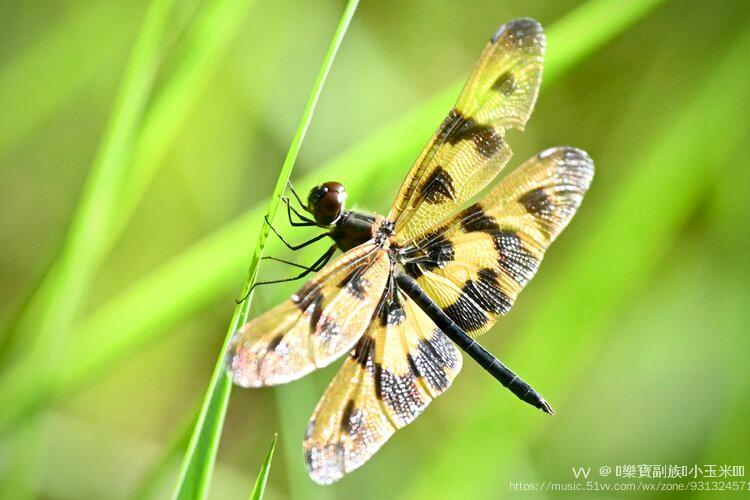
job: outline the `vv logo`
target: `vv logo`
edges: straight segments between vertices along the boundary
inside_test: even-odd
[[[588,478],[591,471],[590,467],[586,468],[582,467],[577,467],[579,468],[572,467],[571,469],[573,474],[575,478]]]

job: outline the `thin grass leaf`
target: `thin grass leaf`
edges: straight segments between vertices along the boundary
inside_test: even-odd
[[[251,0],[222,0],[208,3],[195,17],[194,23],[186,37],[185,44],[189,47],[174,73],[145,114],[137,138],[133,137],[123,142],[131,149],[117,157],[119,161],[130,161],[128,177],[121,181],[117,195],[110,198],[120,200],[114,208],[116,216],[112,218],[107,231],[101,231],[98,253],[100,260],[105,256],[118,237],[159,166],[164,155],[188,113],[194,101],[206,84],[216,63],[228,49],[229,44],[238,31],[247,11],[255,3]],[[0,404],[5,404],[6,399],[21,401],[18,416],[25,414],[25,409],[34,406],[38,393],[23,386],[25,381],[36,379],[40,388],[51,383],[37,369],[37,357],[28,354],[21,362],[2,373],[0,380]],[[19,334],[14,337],[28,339],[24,332],[37,328],[38,317],[43,316],[46,305],[54,300],[50,294],[56,280],[57,269],[53,268],[17,321]],[[57,340],[62,343],[62,336]]]
[[[503,354],[504,360],[533,360],[534,365],[545,369],[536,373],[533,382],[553,401],[561,399],[568,382],[581,366],[587,366],[598,354],[606,340],[599,335],[616,312],[627,305],[639,287],[652,275],[702,196],[710,187],[715,168],[730,161],[733,148],[743,142],[748,132],[741,101],[750,82],[750,69],[743,62],[750,47],[750,31],[724,56],[701,91],[645,157],[622,169],[629,173],[614,195],[603,201],[604,206],[592,207],[584,203],[582,210],[599,210],[599,215],[581,234],[588,235],[570,251],[570,260],[559,267],[564,271],[547,279],[545,290],[550,294],[539,301],[544,304],[525,324]],[[452,498],[486,497],[494,493],[483,489],[497,484],[498,471],[512,470],[517,450],[523,454],[544,423],[534,414],[499,395],[476,400],[458,428],[441,436],[441,455],[422,464],[412,486],[406,490],[404,498],[418,498],[437,489]],[[658,197],[659,203],[658,215],[649,210],[632,210],[637,206],[650,206]],[[728,138],[723,123],[738,124]],[[599,173],[614,166],[598,164]],[[495,432],[485,432],[489,425]],[[732,80],[731,88],[724,84]]]
[[[271,462],[277,441],[278,434],[274,434],[273,440],[257,478],[250,498],[252,500],[261,500],[264,494],[270,469]]]
[[[147,13],[141,33],[132,52],[104,137],[85,185],[60,254],[46,279],[40,286],[37,298],[31,300],[42,305],[38,308],[32,308],[31,316],[23,323],[34,332],[25,338],[26,343],[39,332],[34,345],[43,352],[53,351],[62,344],[65,334],[73,320],[93,276],[100,266],[106,250],[105,245],[110,228],[114,225],[115,204],[127,174],[132,152],[131,148],[143,115],[161,54],[159,46],[172,4],[172,0],[155,0]]]
[[[118,224],[111,233],[110,245],[116,242],[162,164],[163,160],[184,125],[194,104],[208,84],[216,68],[228,51],[233,40],[237,37],[250,10],[256,4],[255,0],[213,0],[205,3],[203,7],[196,15],[182,44],[186,49],[168,83],[159,94],[144,120],[140,139],[134,155],[131,173],[126,180],[118,206]]]
[[[185,456],[173,498],[180,499],[204,498],[209,487],[227,405],[231,389],[231,382],[224,368],[225,355],[232,335],[248,318],[252,297],[251,288],[256,278],[257,270],[269,231],[268,226],[262,226],[250,264],[247,278],[241,295],[247,298],[236,307],[210,381],[201,411]],[[341,43],[358,4],[358,0],[349,0],[334,35],[315,82],[298,128],[281,169],[279,177],[266,213],[269,220],[273,220],[279,205],[281,197],[288,183],[294,163],[309,126],[321,92]]]
[[[185,49],[174,70],[161,90],[146,110],[137,133],[128,144],[127,155],[120,155],[128,163],[129,172],[118,187],[115,210],[116,216],[112,217],[106,237],[98,244],[100,260],[104,258],[116,242],[132,216],[136,207],[159,168],[165,155],[174,141],[194,103],[207,84],[215,66],[223,57],[240,28],[255,0],[216,0],[205,4],[194,17],[181,44]],[[36,328],[36,319],[43,314],[43,308],[50,299],[46,296],[50,283],[55,281],[50,275],[22,311],[21,316],[12,322],[15,326],[12,339],[25,338],[24,331]],[[29,366],[25,368],[33,368],[34,358],[29,357]]]
[[[35,371],[42,381],[53,379],[59,358],[55,354],[60,351],[90,284],[103,259],[103,243],[113,222],[114,204],[127,171],[131,145],[136,132],[149,95],[160,56],[159,44],[172,7],[172,0],[156,0],[151,3],[129,61],[104,138],[91,170],[59,256],[32,302],[37,306],[29,308],[35,315],[20,323],[27,327],[24,338],[30,345],[28,359],[36,363]],[[41,422],[31,421],[15,438],[14,460],[24,464],[19,469],[35,469],[42,446],[40,439],[45,431],[36,429]],[[25,497],[33,486],[16,483],[2,491],[14,498]],[[8,479],[12,482],[18,477],[24,477],[24,481],[34,481],[35,472],[27,474],[19,473]]]
[[[64,359],[55,386],[49,386],[32,369],[7,374],[0,381],[0,402],[9,410],[0,414],[0,433],[46,401],[64,396],[78,389],[101,371],[169,332],[170,328],[195,311],[204,307],[227,291],[227,286],[241,271],[246,258],[245,241],[260,233],[264,212],[262,207],[255,208],[183,252],[84,319],[67,349],[60,355]],[[321,167],[319,171],[302,179],[301,184],[312,185],[318,182],[321,170],[329,177],[346,179],[347,188],[353,198],[367,189],[391,189],[393,181],[403,177],[404,170],[428,135],[450,107],[463,83],[459,80],[399,119],[381,129]],[[566,49],[551,51],[546,59],[544,86],[548,86],[571,70],[584,54],[592,53],[660,4],[660,0],[640,0],[629,2],[630,8],[621,10],[615,0],[591,0],[548,28],[548,36]],[[609,29],[596,37],[585,38],[585,43],[576,43],[577,31],[586,31],[589,16],[584,14],[592,2],[600,12],[599,22]],[[131,318],[127,325],[120,321],[122,317]],[[425,131],[423,136],[414,132]],[[107,336],[98,335],[106,330]]]

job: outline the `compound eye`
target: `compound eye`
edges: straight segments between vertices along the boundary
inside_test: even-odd
[[[307,209],[314,213],[316,206],[322,198],[328,191],[328,190],[323,184],[312,189],[309,194],[307,204]]]
[[[329,182],[312,189],[308,202],[309,207],[312,212],[317,223],[323,225],[331,225],[338,219],[343,209],[347,194],[344,188],[341,184],[334,182]]]

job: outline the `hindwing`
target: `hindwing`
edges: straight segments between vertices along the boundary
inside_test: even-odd
[[[389,291],[369,327],[349,356],[319,402],[309,423],[304,443],[305,459],[309,473],[316,482],[328,484],[361,465],[380,448],[393,433],[414,420],[434,398],[447,389],[461,367],[462,359],[458,350],[413,301],[391,284]]]

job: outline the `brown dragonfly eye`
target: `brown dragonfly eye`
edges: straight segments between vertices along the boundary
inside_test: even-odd
[[[326,226],[331,225],[338,219],[342,212],[347,195],[346,191],[343,185],[337,182],[327,182],[312,189],[308,198],[308,208],[312,213],[317,223]]]

